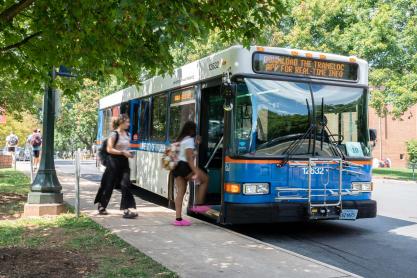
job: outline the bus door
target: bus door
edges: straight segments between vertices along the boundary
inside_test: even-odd
[[[221,178],[222,164],[223,146],[224,112],[223,107],[224,99],[221,93],[220,81],[213,84],[203,84],[201,92],[200,121],[200,134],[202,138],[199,148],[199,167],[206,170],[209,176],[209,182],[208,191],[205,202],[208,204],[213,205],[211,207],[216,210],[218,204],[218,210],[220,210],[221,198]]]

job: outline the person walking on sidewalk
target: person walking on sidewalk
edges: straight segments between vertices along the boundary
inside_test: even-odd
[[[13,131],[11,131],[9,136],[6,137],[6,141],[7,151],[11,153],[15,153],[16,149],[17,146],[19,141],[18,136],[13,133]]]
[[[11,154],[12,156],[13,163],[15,166],[16,160],[16,149],[19,142],[18,136],[13,133],[13,131],[11,131],[9,136],[6,137],[7,152]]]
[[[129,117],[125,114],[122,114],[113,120],[113,131],[108,139],[106,152],[110,155],[107,158],[105,171],[102,177],[100,186],[95,199],[94,204],[98,204],[98,208],[99,214],[106,215],[107,213],[106,209],[111,197],[114,187],[120,185],[122,193],[120,209],[124,211],[123,218],[134,218],[138,216],[138,214],[130,209],[136,209],[136,205],[134,197],[130,190],[131,185],[130,178],[130,171],[128,159],[134,156],[128,151],[130,139],[126,131],[130,125]]]
[[[31,145],[33,154],[33,171],[36,171],[39,166],[40,156],[40,151],[42,143],[42,138],[40,133],[40,129],[35,129],[33,132],[33,134],[29,136],[28,141],[29,144]]]
[[[175,200],[176,218],[172,224],[176,226],[187,226],[191,225],[191,222],[182,218],[182,205],[188,181],[192,178],[200,182],[198,189],[196,204],[202,204],[206,195],[209,180],[207,174],[197,167],[194,162],[195,158],[194,154],[195,150],[196,125],[193,121],[189,121],[184,124],[176,142],[180,142],[180,148],[178,156],[178,163],[172,173],[174,177],[177,190],[177,195]],[[207,206],[197,205],[193,208],[195,212],[204,212],[204,210],[209,210]]]

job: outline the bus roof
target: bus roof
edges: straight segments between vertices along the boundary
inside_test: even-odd
[[[175,69],[172,75],[168,74],[153,77],[145,81],[138,87],[132,86],[114,93],[101,99],[100,102],[100,109],[110,107],[132,99],[142,97],[169,90],[173,90],[191,85],[201,81],[221,76],[227,72],[234,74],[255,74],[252,63],[252,58],[254,53],[262,53],[274,55],[281,55],[298,59],[308,59],[312,61],[339,62],[346,64],[353,64],[354,63],[358,65],[358,72],[357,79],[354,84],[368,86],[368,64],[365,60],[359,59],[353,56],[344,56],[333,54],[303,50],[273,47],[253,46],[246,48],[240,45],[236,45],[229,48]],[[338,81],[342,83],[345,81]],[[315,78],[310,76],[309,78]]]

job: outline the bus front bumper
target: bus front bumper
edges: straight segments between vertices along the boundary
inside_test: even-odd
[[[305,221],[309,220],[308,205],[304,203],[279,203],[257,204],[224,203],[224,224],[239,224],[262,223],[290,222],[301,221]],[[356,201],[342,201],[342,209],[358,209],[357,219],[362,218],[372,218],[376,217],[377,211],[377,205],[375,200],[360,200]],[[327,219],[335,219],[334,217],[330,217]]]

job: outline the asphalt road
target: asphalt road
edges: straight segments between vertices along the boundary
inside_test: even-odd
[[[378,203],[378,217],[373,219],[362,219],[355,221],[326,221],[311,223],[300,223],[284,224],[232,226],[233,230],[258,239],[335,266],[365,277],[417,277],[417,183],[385,180],[375,180],[373,197]],[[96,170],[94,161],[83,161],[81,165],[81,173],[83,178],[96,181],[100,179],[101,174]],[[74,173],[72,161],[56,161],[57,169],[68,174]]]

